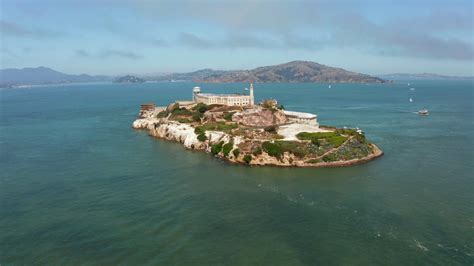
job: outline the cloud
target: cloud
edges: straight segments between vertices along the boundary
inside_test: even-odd
[[[0,20],[0,32],[2,35],[9,36],[17,37],[38,38],[53,38],[61,36],[62,34],[56,32],[40,29],[28,29],[17,24],[9,22],[2,20]]]
[[[143,56],[134,52],[130,51],[121,50],[109,49],[104,49],[98,52],[96,52],[92,53],[83,49],[78,49],[74,51],[74,55],[77,57],[82,58],[95,58],[104,59],[116,57],[134,60],[141,59]]]
[[[87,51],[80,49],[79,49],[75,51],[75,55],[78,57],[89,57],[90,55]]]
[[[106,50],[102,50],[99,54],[99,57],[104,59],[106,58],[117,57],[135,60],[140,59],[143,57],[143,56],[131,51],[118,50],[110,49],[104,49]]]
[[[374,23],[359,14],[347,14],[343,19],[339,18],[332,20],[333,29],[330,42],[337,46],[356,47],[367,49],[373,53],[378,53],[387,55],[406,56],[429,58],[463,60],[472,60],[474,57],[473,44],[456,38],[443,38],[430,34],[426,31],[422,31],[404,26],[404,24],[397,24],[392,22],[387,25],[382,25]]]
[[[198,49],[243,49],[247,48],[309,50],[339,47],[355,48],[364,53],[437,59],[469,60],[473,58],[473,40],[471,36],[473,31],[472,6],[455,1],[448,5],[443,2],[434,3],[419,1],[404,5],[390,1],[375,1],[355,2],[342,0],[328,1],[235,1],[231,0],[222,2],[204,0],[182,4],[169,1],[138,1],[141,10],[161,23],[171,23],[178,26],[183,22],[211,28],[222,37],[203,37],[201,32],[179,34],[178,44]],[[393,12],[382,15],[380,13],[393,8]]]
[[[309,38],[304,38],[293,35],[289,35],[272,37],[267,36],[259,37],[252,34],[229,34],[222,38],[215,38],[213,39],[202,37],[196,34],[190,33],[181,33],[176,41],[176,45],[179,45],[191,48],[200,49],[243,49],[247,48],[258,49],[296,49],[294,50],[306,49],[310,50],[321,47],[322,45],[319,41]]]
[[[190,33],[181,33],[178,38],[177,42],[182,45],[197,48],[211,48],[215,47],[216,43],[215,41],[213,42],[209,40],[199,37],[197,35]]]

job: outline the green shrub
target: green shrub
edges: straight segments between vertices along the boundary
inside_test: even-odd
[[[236,159],[239,155],[241,153],[239,152],[241,151],[237,148],[238,149],[233,150],[233,154]]]
[[[192,121],[190,119],[181,117],[179,117],[175,119],[177,122],[182,123],[191,123]]]
[[[203,130],[208,131],[206,130],[224,131],[229,131],[238,127],[239,126],[235,123],[216,122],[210,122],[200,126]]]
[[[347,137],[341,136],[334,136],[326,139],[331,145],[335,147],[338,147],[342,144],[347,140]]]
[[[323,156],[322,160],[325,162],[329,162],[338,161],[338,159],[335,153],[330,153],[330,154]]]
[[[216,144],[211,145],[211,153],[214,155],[216,155],[222,151],[222,149],[224,142],[222,141]]]
[[[224,145],[223,146],[222,150],[225,157],[229,157],[228,156],[230,152],[233,148],[234,143],[232,142],[234,141],[231,141],[229,142]]]
[[[297,138],[301,140],[305,140],[320,139],[332,137],[338,135],[334,132],[317,132],[313,133],[307,132],[301,132],[297,134]]]
[[[334,132],[320,132],[312,133],[306,132],[302,132],[297,134],[297,138],[301,140],[310,140],[313,145],[320,146],[321,144],[321,140],[325,140],[329,144],[333,146],[334,147],[338,147],[347,140],[347,137],[343,136],[338,133]]]
[[[275,134],[271,137],[274,139],[284,139],[285,137],[283,135],[277,134]]]
[[[193,109],[193,110],[197,111],[202,114],[206,112],[208,109],[209,111],[209,106],[203,103],[199,103],[191,109]]]
[[[202,113],[196,112],[195,111],[192,115],[192,120],[195,122],[199,122],[201,121]]]
[[[252,150],[252,154],[256,156],[262,154],[262,148],[259,146],[258,146]]]
[[[252,160],[252,156],[248,154],[246,154],[243,158],[243,159],[248,165]]]
[[[196,135],[197,134],[198,135],[203,134],[205,133],[205,129],[203,127],[199,126],[197,126],[194,131]]]
[[[227,121],[232,121],[232,116],[236,113],[234,112],[225,112],[223,118]]]
[[[159,112],[156,117],[159,118],[163,118],[168,116],[169,112],[165,110],[164,110],[160,112]]]
[[[277,131],[277,126],[271,125],[273,126],[268,126],[264,128],[264,131],[271,133],[276,133]]]
[[[205,133],[202,133],[198,135],[197,138],[199,141],[203,142],[207,140],[207,135],[206,137]]]
[[[269,154],[269,155],[280,159],[286,151],[287,152],[291,153],[298,157],[302,158],[306,156],[309,152],[308,147],[307,149],[307,144],[296,141],[276,141],[272,143],[272,142],[267,141],[262,143],[262,149]]]
[[[171,113],[175,116],[191,116],[192,114],[193,113],[189,110],[183,107],[182,108],[178,108],[174,109]]]

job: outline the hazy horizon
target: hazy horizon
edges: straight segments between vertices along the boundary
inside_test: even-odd
[[[356,72],[374,75],[398,73],[430,73],[455,76],[472,76],[474,52],[473,23],[473,3],[469,1],[403,1],[396,3],[389,1],[269,1],[254,2],[248,1],[201,1],[197,2],[171,1],[103,1],[49,0],[40,2],[29,0],[3,0],[0,16],[0,33],[2,37],[0,68],[18,68],[44,66],[69,74],[117,75],[128,74],[143,75],[161,73],[190,72],[207,68],[222,70],[250,69],[297,60],[311,61]]]

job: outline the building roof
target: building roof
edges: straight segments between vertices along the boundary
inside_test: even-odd
[[[284,110],[284,114],[288,116],[296,117],[300,118],[309,119],[314,119],[318,116],[317,115],[309,113],[301,112],[292,111],[288,111]]]
[[[235,94],[219,94],[205,93],[201,93],[197,95],[199,96],[198,97],[229,97],[249,97],[249,95]]]

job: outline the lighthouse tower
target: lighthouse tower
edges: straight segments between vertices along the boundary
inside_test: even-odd
[[[250,92],[250,105],[253,106],[254,104],[254,92],[253,83],[250,84],[250,90],[249,88]]]

